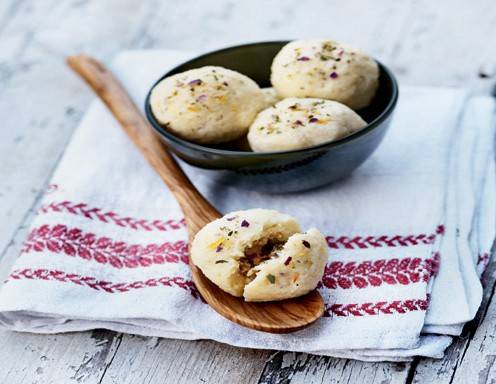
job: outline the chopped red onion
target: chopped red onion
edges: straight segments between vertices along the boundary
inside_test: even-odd
[[[191,81],[187,84],[192,85],[198,85],[202,83],[203,82],[199,79],[196,79]]]

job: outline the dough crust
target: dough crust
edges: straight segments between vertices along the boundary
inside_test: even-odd
[[[248,136],[248,141],[253,151],[258,152],[269,152],[301,149],[336,140],[354,133],[366,126],[366,122],[355,112],[343,104],[329,100],[306,98],[288,98],[259,113],[249,129]]]
[[[153,88],[150,98],[150,105],[155,118],[171,132],[184,139],[202,144],[214,144],[233,140],[245,134],[256,115],[265,105],[265,95],[257,84],[249,78],[237,72],[221,67],[208,66],[191,70],[165,78]]]
[[[271,81],[273,86],[282,98],[293,97],[309,97],[320,98],[338,101],[356,110],[363,108],[369,105],[377,90],[379,82],[379,68],[375,60],[360,50],[329,40],[315,39],[317,40],[299,40],[291,42],[282,48],[273,61],[271,69]]]

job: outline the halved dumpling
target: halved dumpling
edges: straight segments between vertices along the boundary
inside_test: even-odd
[[[327,257],[327,249],[324,238],[315,228],[302,235],[298,222],[292,217],[273,210],[254,209],[250,210],[233,212],[208,224],[197,233],[191,247],[192,260],[212,282],[228,293],[240,297],[244,295],[247,301],[262,301],[279,300],[302,295],[315,288],[322,275]]]
[[[290,236],[286,243],[270,258],[260,263],[249,272],[256,277],[245,286],[243,295],[247,301],[266,301],[279,300],[301,296],[315,289],[323,274],[328,255],[327,245],[324,237],[317,229],[313,228],[304,233],[298,233]]]

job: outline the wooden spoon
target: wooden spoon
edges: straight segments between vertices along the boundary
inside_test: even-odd
[[[198,191],[183,172],[170,154],[165,151],[159,139],[123,87],[110,71],[95,59],[85,55],[78,55],[67,57],[67,64],[87,82],[120,123],[125,132],[166,184],[176,198],[182,209],[188,227],[190,244],[198,231],[206,224],[222,216]],[[241,298],[235,297],[223,291],[204,276],[200,269],[193,264],[190,257],[190,265],[194,283],[204,299],[213,309],[226,318],[243,326],[257,330],[275,333],[285,333],[298,330],[316,321],[324,313],[324,301],[316,289],[305,296],[281,301],[261,303],[246,302]]]

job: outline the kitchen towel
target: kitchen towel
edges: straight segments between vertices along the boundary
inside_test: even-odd
[[[188,339],[211,339],[242,347],[289,350],[374,361],[403,361],[415,356],[441,357],[454,336],[460,333],[463,324],[473,318],[481,301],[482,290],[479,277],[488,261],[495,230],[494,101],[488,97],[472,97],[457,89],[404,86],[390,129],[378,151],[349,177],[326,187],[302,193],[270,195],[232,186],[217,178],[216,173],[181,164],[194,183],[221,212],[258,207],[277,209],[295,216],[305,228],[316,225],[327,237],[330,257],[319,289],[326,301],[325,317],[306,329],[288,335],[276,335],[245,329],[221,317],[202,301],[190,277],[188,266],[187,235],[182,214],[172,195],[128,139],[105,107],[96,99],[76,131],[42,201],[22,251],[0,292],[0,324],[11,330],[42,333],[64,332],[102,328],[143,335]],[[188,53],[173,51],[133,51],[120,54],[111,67],[140,107],[152,83],[171,66],[192,56]]]

